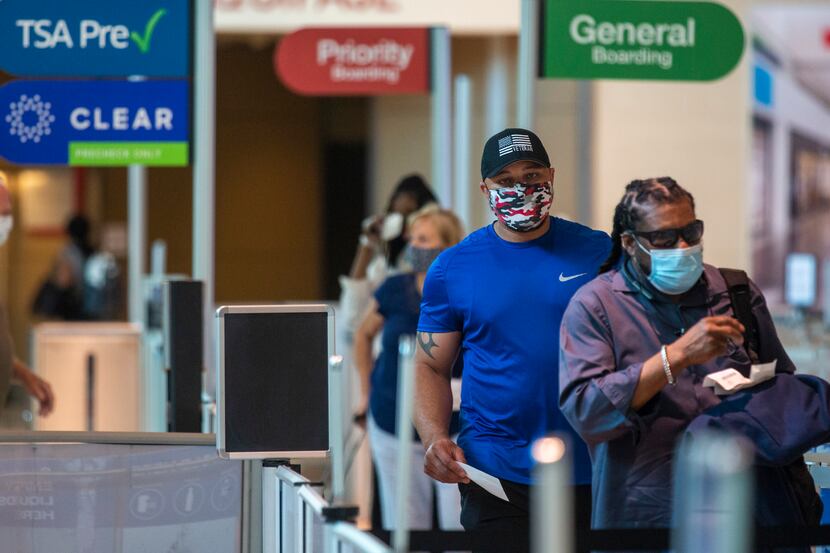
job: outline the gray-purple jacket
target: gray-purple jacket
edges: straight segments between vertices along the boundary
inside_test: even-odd
[[[579,290],[572,299],[563,317],[560,340],[560,406],[564,415],[589,446],[593,467],[593,501],[592,526],[596,528],[633,527],[668,527],[671,522],[671,501],[672,459],[676,442],[692,419],[721,400],[709,389],[702,386],[704,375],[731,367],[742,368],[750,363],[743,347],[732,346],[725,356],[689,368],[679,375],[675,386],[666,386],[636,413],[630,406],[643,363],[660,350],[661,345],[671,343],[703,317],[717,315],[734,315],[726,285],[717,268],[705,264],[704,277],[676,303],[672,303],[628,267],[602,274]],[[752,310],[757,320],[760,363],[777,359],[777,372],[794,372],[794,366],[781,345],[763,296],[754,283],[750,283],[752,291]]]

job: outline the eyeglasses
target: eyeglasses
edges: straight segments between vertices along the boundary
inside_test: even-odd
[[[704,225],[703,221],[699,219],[681,228],[665,229],[650,231],[629,231],[627,233],[646,238],[650,244],[656,248],[671,248],[675,246],[681,237],[688,245],[695,245],[699,243],[702,238],[704,230]]]

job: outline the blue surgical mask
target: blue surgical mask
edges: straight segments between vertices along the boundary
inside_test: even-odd
[[[663,249],[657,249],[649,250],[642,246],[639,241],[635,239],[636,244],[651,257],[651,271],[647,278],[652,285],[659,291],[669,295],[677,295],[685,293],[695,285],[703,273],[702,246],[698,244],[687,248]]]

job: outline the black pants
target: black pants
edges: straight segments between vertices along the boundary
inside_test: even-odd
[[[462,508],[461,515],[461,523],[466,531],[488,538],[488,546],[477,551],[490,553],[527,552],[530,548],[530,486],[501,479],[502,486],[510,502],[499,499],[475,484],[459,484]],[[591,485],[579,485],[574,487],[574,516],[577,527],[586,528],[590,527],[591,509]]]

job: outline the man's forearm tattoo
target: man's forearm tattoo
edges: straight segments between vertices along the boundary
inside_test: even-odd
[[[433,349],[438,347],[433,338],[433,333],[429,332],[419,332],[418,335],[418,342],[422,349],[431,359],[435,359],[431,352]]]

